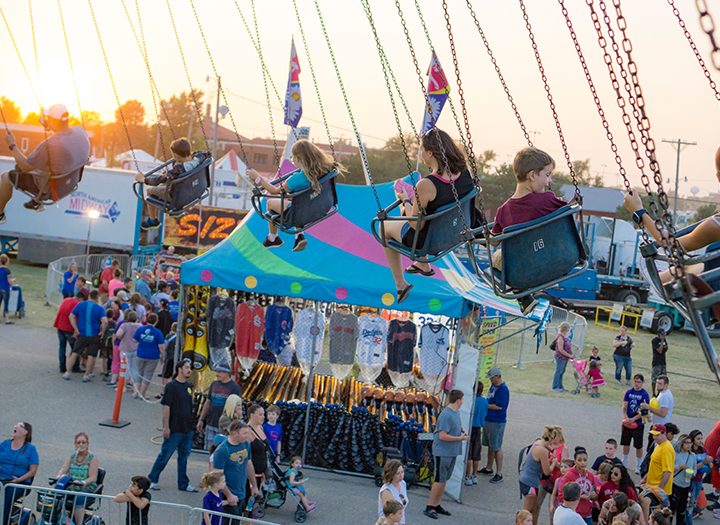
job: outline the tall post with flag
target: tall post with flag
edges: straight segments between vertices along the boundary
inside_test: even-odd
[[[450,86],[437,56],[433,50],[430,64],[428,71],[427,102],[420,131],[421,135],[434,128],[450,92]],[[417,168],[419,168],[420,159],[418,156]]]
[[[288,133],[283,159],[289,159],[292,146],[297,139],[297,134],[295,131],[302,115],[302,103],[299,76],[301,71],[293,37],[291,44],[291,50],[288,81],[286,93],[284,123],[292,128],[292,133]]]

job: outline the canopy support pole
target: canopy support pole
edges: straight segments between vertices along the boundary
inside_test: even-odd
[[[318,323],[319,311],[318,301],[314,301],[315,317],[314,315],[313,336],[311,354],[310,372],[308,378],[308,385],[306,399],[306,414],[303,443],[302,461],[305,465],[310,413],[310,406],[312,395],[312,391],[314,376],[315,357],[317,341],[317,337],[319,333]]]

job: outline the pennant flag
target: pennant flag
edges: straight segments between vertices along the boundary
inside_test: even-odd
[[[433,52],[430,65],[428,71],[428,86],[427,90],[428,98],[428,103],[424,115],[421,130],[421,134],[426,132],[432,129],[437,121],[450,91],[450,86],[438,59],[437,55]]]
[[[293,38],[291,48],[291,52],[288,81],[286,94],[284,123],[295,128],[298,124],[302,115],[302,105],[299,79],[299,75],[301,71]]]

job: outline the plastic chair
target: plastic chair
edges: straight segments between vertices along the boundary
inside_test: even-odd
[[[56,203],[76,191],[82,178],[85,165],[74,170],[60,175],[55,175],[51,174],[45,186],[40,194],[36,195],[26,190],[19,190],[25,194],[32,198],[35,202],[45,205],[52,205]]]

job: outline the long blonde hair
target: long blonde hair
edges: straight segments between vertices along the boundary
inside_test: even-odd
[[[335,163],[333,157],[320,149],[312,143],[304,139],[296,141],[292,148],[293,161],[302,169],[305,175],[310,182],[314,191],[321,192],[321,186],[318,181],[329,172],[333,170],[344,173],[345,169],[339,164]]]
[[[241,403],[242,401],[241,397],[235,394],[230,394],[226,400],[223,412],[223,415],[227,416],[231,421],[236,419],[235,415],[235,411],[238,403]]]

